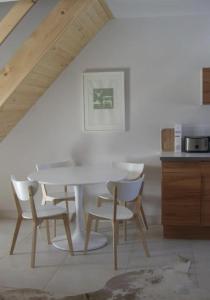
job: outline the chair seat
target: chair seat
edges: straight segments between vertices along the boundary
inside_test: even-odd
[[[101,194],[97,197],[103,200],[109,201],[113,201],[112,196],[112,195],[108,193],[103,193],[105,194]],[[129,206],[133,205],[133,202],[135,202],[136,199],[135,198],[132,202],[131,200],[130,203],[126,203],[126,205],[131,205]]]
[[[74,213],[76,212],[75,202],[73,201],[69,201],[68,204],[68,209],[69,213],[73,214]],[[65,208],[66,210],[66,206],[65,202],[61,202],[57,204],[56,207],[58,207]]]
[[[54,192],[48,192],[47,196],[45,197],[45,201],[64,200],[62,201],[67,200],[72,200],[76,197],[74,197],[74,193],[72,192],[56,191]]]
[[[113,205],[110,204],[109,206],[108,204],[100,207],[99,207],[88,209],[88,213],[94,216],[101,218],[112,220],[113,218]],[[133,216],[133,212],[127,208],[119,205],[117,205],[117,214],[116,219],[119,220],[128,220],[132,218]]]
[[[112,200],[112,195],[109,193],[105,193],[101,194],[97,197],[102,199],[105,200]]]
[[[48,205],[44,207],[37,210],[37,217],[39,218],[43,218],[57,216],[66,213],[66,209],[64,208],[59,207],[51,205]],[[26,211],[22,213],[22,217],[25,219],[32,219],[32,213],[30,211]]]

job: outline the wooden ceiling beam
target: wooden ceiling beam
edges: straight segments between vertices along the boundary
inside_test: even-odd
[[[29,11],[35,4],[38,0],[21,0],[14,4],[13,6],[8,13],[2,20],[0,23],[0,46],[15,28],[18,24]]]
[[[112,17],[112,15],[104,0],[60,0],[48,16],[24,43],[4,68],[0,72],[0,140],[2,140],[47,89],[59,75],[97,33]]]

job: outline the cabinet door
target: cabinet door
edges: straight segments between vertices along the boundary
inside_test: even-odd
[[[200,208],[201,186],[201,180],[199,163],[183,163],[169,162],[163,164],[162,181],[162,219],[163,225],[200,225]]]
[[[201,225],[206,226],[210,226],[210,163],[208,162],[203,162],[202,164],[201,162],[202,169],[201,167],[202,188],[201,207]]]

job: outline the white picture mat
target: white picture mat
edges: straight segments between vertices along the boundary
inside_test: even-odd
[[[125,94],[124,75],[124,71],[118,72],[104,72],[84,73],[84,130],[90,131],[117,130],[125,130]],[[109,109],[94,109],[93,100],[93,90],[99,88],[106,89],[113,88],[113,108]]]

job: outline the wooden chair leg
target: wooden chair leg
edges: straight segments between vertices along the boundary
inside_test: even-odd
[[[89,213],[87,218],[86,233],[85,242],[84,249],[84,253],[85,255],[88,249],[88,245],[90,237],[91,229],[92,221],[92,217]]]
[[[147,231],[148,229],[148,225],[144,211],[143,207],[142,206],[141,204],[140,209],[141,213],[145,228],[146,228]]]
[[[95,222],[95,232],[98,232],[99,223],[99,219],[96,219]]]
[[[123,221],[124,235],[124,241],[127,241],[127,221]],[[125,208],[127,206],[125,201],[124,204]]]
[[[51,243],[50,232],[49,221],[50,220],[46,219],[46,227],[47,239],[49,246]]]
[[[115,229],[116,227],[116,242],[118,246],[119,243],[119,230],[120,226],[119,222],[116,222],[115,227],[116,225]]]
[[[67,214],[69,221],[70,222],[69,209],[69,205],[68,201],[65,201]]]
[[[16,225],[15,230],[13,236],[12,243],[10,251],[10,255],[12,255],[14,251],[15,246],[17,238],[21,224],[22,220],[22,217],[18,217],[17,222],[16,220]]]
[[[99,220],[98,217],[95,221],[95,232],[99,231],[98,230],[99,224]],[[98,196],[97,199],[96,206],[99,207],[101,206],[101,200]]]
[[[144,250],[145,253],[147,257],[150,257],[150,255],[147,244],[145,236],[143,231],[142,226],[141,218],[137,215],[134,216],[138,229],[139,228],[141,236],[143,246]]]
[[[76,217],[76,213],[72,213],[70,219],[70,221],[71,223],[75,221]]]
[[[112,224],[113,234],[113,254],[114,266],[114,270],[117,270],[117,242],[118,230],[118,226],[119,228],[118,222],[114,222],[113,220]]]
[[[66,215],[64,215],[63,218],[64,225],[67,238],[69,248],[70,254],[73,256],[74,255],[73,246],[71,235],[71,233],[69,223],[69,217]]]
[[[35,222],[33,222],[32,240],[32,245],[31,260],[31,267],[34,268],[35,266],[35,258],[36,250],[37,234],[37,225],[39,225]]]

